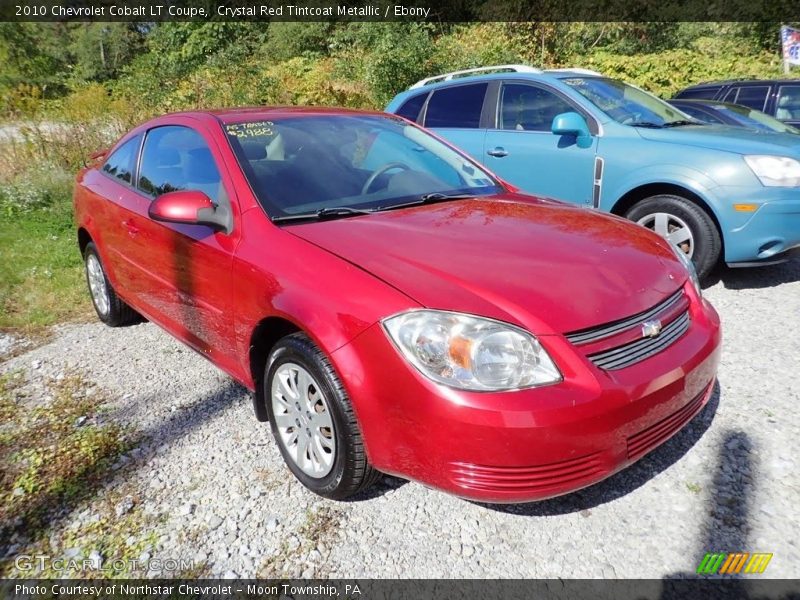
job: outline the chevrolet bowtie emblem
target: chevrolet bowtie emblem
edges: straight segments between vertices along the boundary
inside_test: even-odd
[[[642,338],[650,338],[657,337],[661,332],[662,328],[662,324],[660,320],[652,320],[646,321],[642,324]]]

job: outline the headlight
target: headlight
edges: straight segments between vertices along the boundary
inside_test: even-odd
[[[767,155],[752,155],[744,157],[745,161],[764,186],[778,186],[787,187],[800,186],[800,162],[792,158],[786,157]]]
[[[688,270],[690,278],[694,286],[698,296],[702,297],[702,291],[694,263],[681,249],[670,243],[670,246],[676,255]]]
[[[555,383],[562,380],[561,373],[535,337],[523,330],[494,320],[439,310],[413,310],[385,319],[383,325],[389,336],[405,358],[424,375],[436,382],[460,389],[484,391],[494,391],[527,388]]]

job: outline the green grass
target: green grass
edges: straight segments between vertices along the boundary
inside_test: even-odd
[[[127,431],[104,416],[106,399],[103,393],[77,373],[71,373],[62,379],[46,381],[47,390],[44,402],[33,402],[22,371],[0,375],[0,490],[0,538],[9,539],[17,533],[22,545],[17,554],[61,556],[67,548],[76,551],[75,561],[86,558],[94,551],[98,551],[105,561],[103,569],[96,571],[78,571],[67,565],[66,571],[54,571],[52,564],[37,574],[42,577],[58,576],[115,578],[133,575],[133,559],[154,546],[157,538],[152,520],[142,512],[137,501],[129,512],[120,516],[115,515],[115,504],[128,492],[136,499],[135,491],[123,485],[105,494],[97,494],[113,476],[112,464],[137,442]],[[29,577],[34,573],[17,570],[12,558],[0,559],[0,577]],[[69,513],[78,512],[88,507],[97,518],[70,523]]]
[[[31,333],[53,324],[85,317],[91,314],[91,306],[86,289],[71,210],[70,190],[67,184],[62,182],[46,192],[46,205],[18,210],[11,204],[13,198],[0,199],[0,298],[0,329],[13,329]]]

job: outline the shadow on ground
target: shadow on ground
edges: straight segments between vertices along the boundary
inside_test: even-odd
[[[709,287],[721,282],[726,289],[740,290],[749,289],[769,288],[788,283],[800,281],[800,257],[778,265],[744,268],[731,268],[725,265],[717,267],[704,283],[703,287]]]
[[[609,478],[591,486],[570,494],[547,500],[526,504],[479,504],[490,509],[508,513],[535,517],[563,515],[590,509],[625,496],[645,484],[658,474],[671,466],[689,451],[708,429],[713,421],[719,403],[721,391],[720,384],[716,382],[712,395],[703,410],[682,430],[667,442],[634,464]]]
[[[707,553],[727,553],[769,551],[752,547],[750,518],[756,482],[756,469],[753,463],[754,447],[748,435],[740,431],[727,432],[718,448],[713,481],[705,506],[704,522],[693,549],[693,564],[699,566]],[[692,571],[668,574],[664,578],[660,600],[683,600],[690,592],[696,595],[700,589],[704,598],[717,599],[748,600],[754,598],[797,598],[793,595],[782,595],[783,590],[777,590],[775,582],[744,575],[703,575]]]

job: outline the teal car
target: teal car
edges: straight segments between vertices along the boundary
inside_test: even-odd
[[[664,236],[691,258],[700,276],[706,276],[721,259],[733,267],[780,263],[800,249],[800,136],[704,124],[638,87],[582,69],[543,70],[517,65],[505,65],[445,74],[425,79],[395,97],[385,110],[427,127],[464,150],[512,185],[535,195],[547,196],[624,216]]]

